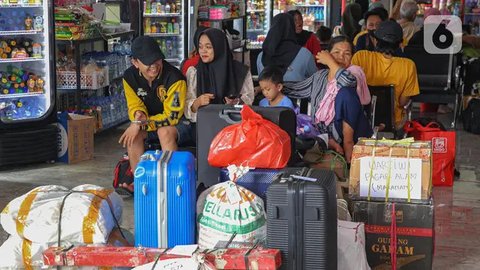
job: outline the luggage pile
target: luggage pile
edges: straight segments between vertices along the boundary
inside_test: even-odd
[[[95,263],[99,266],[136,267],[140,269],[284,269],[293,270],[334,269],[431,269],[433,253],[433,204],[431,196],[435,154],[431,141],[360,139],[353,151],[349,172],[343,159],[334,153],[327,153],[315,164],[297,164],[292,157],[295,150],[296,119],[294,111],[287,108],[242,107],[219,105],[210,105],[201,108],[198,113],[197,159],[190,152],[146,151],[134,172],[135,184],[134,201],[135,247],[100,247],[76,245],[71,249],[66,248],[67,241],[61,245],[52,245],[44,253],[44,266],[86,266]],[[197,196],[197,187],[201,182],[208,188]],[[77,236],[73,241],[87,243]],[[168,264],[178,268],[160,268]],[[101,243],[104,238],[98,237],[97,243]]]
[[[431,269],[434,245],[434,204],[431,196],[432,186],[432,146],[430,141],[415,141],[411,138],[402,140],[380,140],[362,139],[354,147],[350,172],[349,194],[353,204],[353,221],[365,223],[365,248],[369,265],[374,269]]]

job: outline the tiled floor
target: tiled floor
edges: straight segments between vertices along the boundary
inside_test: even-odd
[[[462,174],[452,187],[440,187],[434,188],[435,209],[435,252],[433,269],[437,270],[458,269],[480,269],[480,145],[480,136],[458,131],[457,136],[457,166]],[[12,199],[23,194],[37,185],[56,184],[71,187],[85,183],[89,183],[107,187],[111,187],[112,175],[115,164],[124,151],[117,141],[123,129],[119,128],[101,133],[95,137],[95,155],[94,160],[79,163],[74,165],[56,164],[39,164],[26,166],[0,171],[0,211]],[[123,227],[133,231],[133,200],[130,198],[125,200]],[[0,229],[0,245],[8,236]]]

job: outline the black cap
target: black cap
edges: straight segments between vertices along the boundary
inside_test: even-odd
[[[364,16],[365,24],[369,16],[376,15],[380,17],[382,21],[385,21],[388,17],[388,11],[384,8],[380,7],[376,7],[366,12]]]
[[[380,23],[379,27],[374,33],[375,37],[380,40],[391,43],[397,43],[402,41],[403,37],[403,31],[400,25],[396,22],[391,20],[387,20]]]
[[[160,59],[166,59],[160,48],[157,42],[152,37],[146,36],[138,36],[133,42],[131,48],[132,54],[132,58],[138,59],[144,64],[148,66]]]

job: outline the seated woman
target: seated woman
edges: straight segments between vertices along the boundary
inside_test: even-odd
[[[199,63],[200,57],[198,51],[198,39],[200,34],[207,29],[208,29],[208,27],[202,26],[198,26],[195,32],[193,37],[194,49],[191,51],[188,59],[186,59],[181,68],[182,73],[186,76],[187,71],[191,66],[195,66]]]
[[[295,30],[297,42],[300,46],[304,47],[310,51],[314,57],[321,51],[321,47],[320,42],[316,35],[312,32],[303,29],[303,17],[302,13],[298,10],[291,10],[287,13],[294,17]]]
[[[294,98],[310,98],[311,102],[311,115],[316,116],[317,126],[321,132],[329,134],[329,148],[345,155],[347,162],[350,162],[354,145],[360,137],[370,137],[373,133],[366,117],[363,111],[362,103],[370,103],[370,97],[364,76],[359,67],[351,66],[350,62],[352,55],[353,46],[346,36],[339,36],[332,39],[329,48],[331,52],[323,51],[317,55],[317,62],[327,65],[329,69],[320,70],[311,77],[303,82],[293,83],[285,83],[284,88],[284,93],[288,96]],[[356,91],[357,85],[356,75],[359,79],[360,90]]]
[[[295,82],[304,80],[314,74],[317,70],[314,58],[311,52],[297,43],[294,21],[292,16],[286,13],[280,13],[273,18],[272,25],[262,46],[262,52],[258,55],[257,64],[258,73],[261,73],[265,66],[276,66],[281,69],[283,76],[283,80],[286,82]]]
[[[252,76],[247,66],[239,62],[234,60],[225,34],[220,30],[214,28],[210,28],[199,34],[197,43],[200,57],[199,63],[195,66],[190,67],[187,71],[187,93],[185,109],[185,117],[195,124],[198,109],[211,103],[216,104],[234,104],[243,103],[251,105],[254,98],[254,89]]]

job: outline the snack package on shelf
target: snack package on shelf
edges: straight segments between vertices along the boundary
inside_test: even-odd
[[[82,7],[83,8],[55,8],[55,12],[54,16],[55,20],[55,35],[56,39],[65,40],[76,40],[90,38],[99,35],[100,23],[93,15],[91,12]]]

